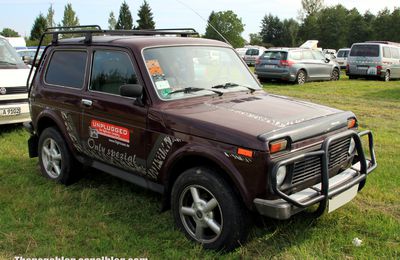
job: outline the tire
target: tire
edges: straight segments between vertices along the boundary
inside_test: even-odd
[[[173,187],[171,197],[172,213],[176,224],[179,229],[184,232],[187,238],[201,244],[204,248],[209,249],[226,251],[230,251],[243,243],[247,237],[248,231],[250,224],[247,210],[244,205],[240,202],[226,181],[222,178],[217,173],[205,168],[192,168],[181,174],[176,181]]]
[[[67,185],[72,183],[75,179],[73,175],[73,170],[76,163],[69,150],[63,138],[57,129],[53,127],[49,127],[44,130],[41,134],[39,138],[38,154],[39,158],[39,162],[41,171],[44,176],[57,182]]]
[[[340,79],[340,73],[338,69],[334,69],[331,74],[331,79],[329,80],[333,81],[336,81]]]
[[[384,76],[383,80],[386,82],[389,82],[391,78],[390,71],[388,70],[386,70]]]
[[[303,70],[299,70],[299,72],[298,72],[296,77],[295,84],[302,85],[306,82],[307,75],[305,71]]]

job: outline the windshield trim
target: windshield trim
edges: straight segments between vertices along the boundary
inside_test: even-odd
[[[195,43],[197,44],[174,44],[156,45],[148,46],[141,49],[141,57],[145,68],[146,74],[150,80],[152,86],[152,90],[156,95],[159,100],[166,102],[171,102],[184,99],[189,99],[208,96],[214,96],[215,98],[215,93],[207,95],[196,95],[178,98],[172,99],[166,99],[162,98],[156,90],[155,82],[154,82],[146,65],[146,60],[144,56],[144,51],[150,49],[162,48],[175,47],[184,47],[186,46],[191,47],[195,46],[204,47],[210,47],[223,48],[233,50],[234,53],[239,59],[253,78],[257,84],[259,88],[260,89],[255,89],[255,91],[261,90],[263,88],[255,76],[245,62],[236,51],[232,47],[228,46],[219,45],[213,44],[201,44]],[[240,92],[238,91],[226,91],[228,92],[224,92],[224,94],[235,92]]]

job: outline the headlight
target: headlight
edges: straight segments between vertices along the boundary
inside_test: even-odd
[[[350,155],[354,153],[353,152],[355,151],[355,142],[353,138],[351,138],[351,139],[348,152]]]
[[[276,176],[276,178],[277,186],[281,186],[283,183],[285,179],[287,171],[286,166],[281,166],[278,170]]]

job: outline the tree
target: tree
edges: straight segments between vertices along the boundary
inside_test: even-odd
[[[47,26],[49,27],[53,27],[55,26],[54,17],[55,12],[53,8],[52,4],[51,4],[48,10],[46,17]]]
[[[65,6],[64,13],[64,14],[62,22],[62,26],[78,26],[79,24],[79,20],[75,12],[72,8],[72,5],[73,4],[69,3]]]
[[[125,1],[121,4],[119,15],[119,16],[115,29],[131,30],[133,27],[133,22],[131,13],[129,9],[129,7]]]
[[[38,17],[35,19],[34,24],[31,30],[30,39],[30,40],[34,41],[36,40],[40,40],[40,39],[42,35],[45,31],[47,27],[47,21],[45,17],[40,13]]]
[[[115,30],[116,29],[116,25],[117,23],[113,12],[111,10],[108,21],[109,26],[107,27],[111,30]]]
[[[337,6],[324,8],[318,15],[318,35],[319,45],[323,48],[328,48],[337,49],[342,48],[347,46],[347,33],[349,29],[347,24],[348,14],[349,11],[342,5],[335,5]]]
[[[303,10],[303,11],[306,15],[307,16],[313,15],[317,13],[323,9],[324,5],[324,1],[322,0],[302,0],[301,2]]]
[[[263,44],[261,35],[258,33],[250,33],[249,35],[250,41],[250,45],[256,45],[261,46]]]
[[[14,30],[10,28],[5,28],[0,32],[0,36],[1,35],[5,37],[20,37],[20,35]]]
[[[298,22],[291,18],[292,19],[285,19],[282,24],[282,35],[281,40],[282,46],[293,47],[298,46],[299,44],[298,35],[300,26]]]
[[[241,20],[233,11],[229,10],[230,11],[223,11],[215,13],[216,12],[211,12],[208,20],[208,24],[206,28],[206,32],[204,36],[206,38],[219,40],[224,41],[223,37],[235,48],[244,46],[245,40],[241,37],[241,33],[244,31],[244,25]]]
[[[143,4],[140,7],[138,13],[138,17],[140,18],[136,21],[138,24],[138,25],[136,29],[155,29],[155,23],[153,19],[153,15],[151,11],[151,9],[148,3],[144,0]]]
[[[283,24],[277,16],[274,16],[271,14],[267,15],[265,15],[262,21],[261,26],[261,30],[260,34],[262,38],[263,42],[263,43],[272,45],[273,46],[279,46],[286,45],[282,42],[283,30]]]

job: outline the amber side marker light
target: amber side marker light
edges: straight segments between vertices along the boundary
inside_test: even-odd
[[[350,118],[349,120],[348,118],[347,125],[349,129],[352,128],[356,127],[357,123],[356,119],[354,118]]]
[[[269,144],[269,147],[270,153],[274,153],[282,151],[286,149],[287,149],[287,147],[288,141],[285,139],[280,140],[274,141]]]
[[[251,158],[253,157],[253,151],[242,148],[238,148],[237,150],[237,154],[240,155]]]

